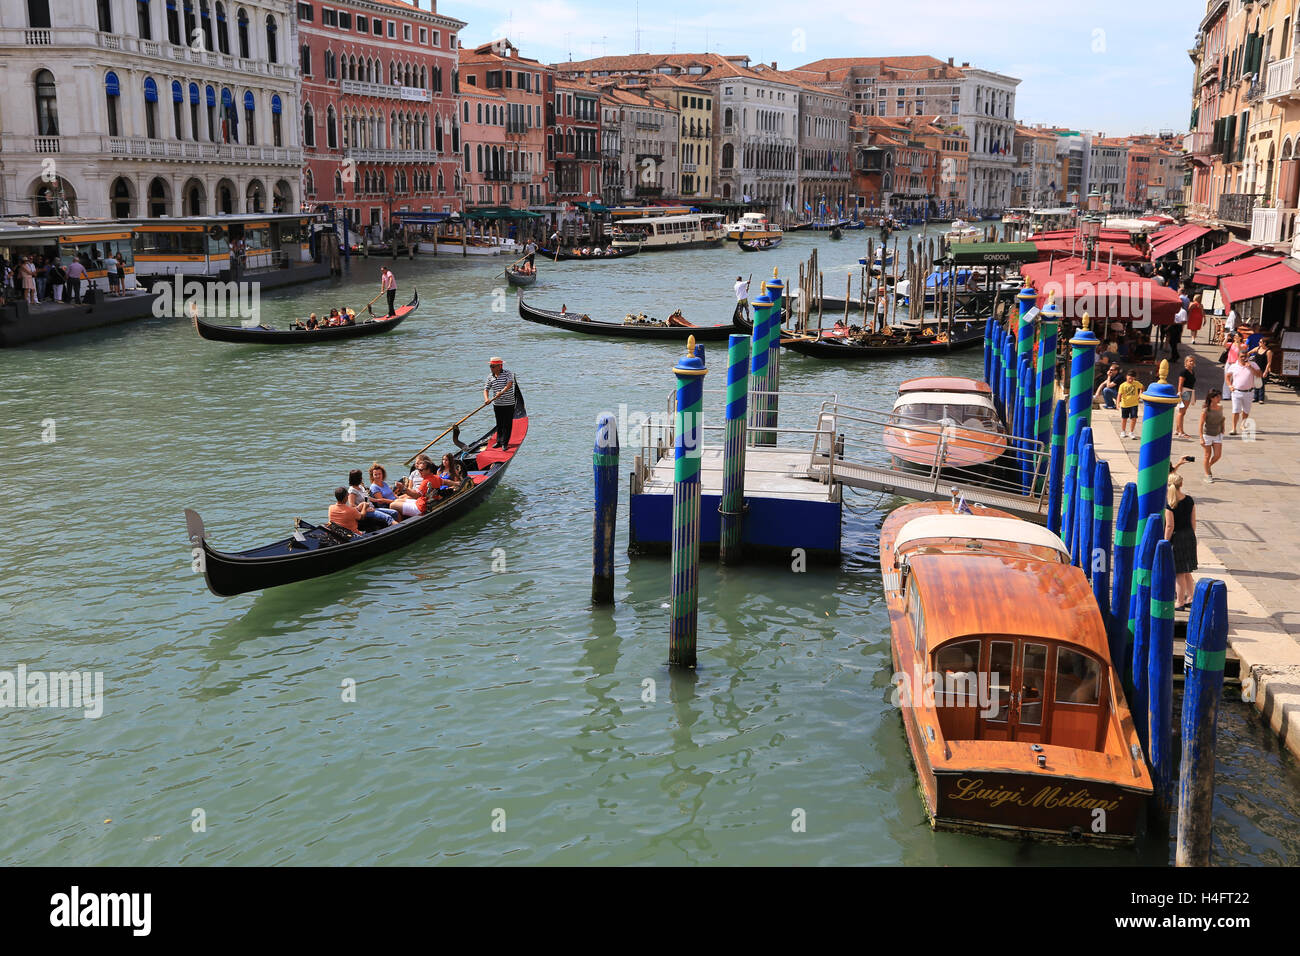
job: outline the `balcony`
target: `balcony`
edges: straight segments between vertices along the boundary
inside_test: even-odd
[[[1264,95],[1266,99],[1280,101],[1300,99],[1300,93],[1297,89],[1295,65],[1295,57],[1289,57],[1269,64],[1266,73]]]
[[[524,121],[508,120],[506,126],[506,133],[513,135],[520,135],[528,133],[530,128]]]
[[[681,163],[681,172],[685,174],[692,174],[696,173],[698,169],[698,165],[693,163]]]
[[[658,197],[663,195],[663,187],[659,186],[648,186],[638,185],[635,189],[635,195],[639,197]]]
[[[594,161],[600,159],[600,152],[593,150],[579,150],[574,153],[574,158],[579,161]]]
[[[1184,138],[1184,149],[1187,154],[1196,157],[1208,157],[1211,152],[1212,131],[1198,131],[1187,134]]]
[[[494,170],[490,169],[484,171],[480,174],[482,179],[487,182],[507,182],[510,178],[510,172],[502,170]]]
[[[345,94],[350,94],[417,102],[431,102],[432,96],[429,90],[418,88],[373,83],[363,81],[343,80],[341,84],[341,91]]]
[[[419,149],[361,148],[355,148],[349,147],[344,150],[345,157],[359,162],[374,163],[434,163],[440,161],[441,157],[436,151]]]
[[[262,163],[280,165],[300,166],[302,162],[301,150],[280,147],[151,139],[143,137],[95,137],[98,152],[106,156],[136,159],[179,159],[196,162],[239,163]],[[83,150],[90,152],[93,147]]]
[[[1295,233],[1295,219],[1298,209],[1272,208],[1255,208],[1252,213],[1251,222],[1251,230],[1249,241],[1254,244],[1269,245],[1277,243],[1291,243]]]
[[[533,176],[532,172],[525,171],[516,171],[518,170],[510,172],[510,181],[517,183],[531,183]]]
[[[1217,219],[1227,223],[1245,225],[1252,223],[1252,214],[1258,197],[1253,194],[1222,194],[1219,200],[1217,212]]]

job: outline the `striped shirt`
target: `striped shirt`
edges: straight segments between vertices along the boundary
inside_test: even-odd
[[[515,393],[515,388],[511,387],[508,391],[503,391],[509,383],[512,387],[516,379],[513,373],[503,369],[501,373],[488,378],[486,388],[490,395],[495,396],[494,406],[512,406],[516,404]]]

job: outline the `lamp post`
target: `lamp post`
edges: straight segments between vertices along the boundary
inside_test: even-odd
[[[1102,220],[1098,215],[1101,204],[1101,196],[1096,186],[1093,186],[1088,195],[1087,202],[1087,213],[1082,217],[1080,227],[1085,249],[1085,268],[1091,268],[1095,263],[1095,254],[1100,235]]]

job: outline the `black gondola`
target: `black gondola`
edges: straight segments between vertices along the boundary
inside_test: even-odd
[[[196,315],[191,317],[194,327],[203,339],[230,343],[290,345],[328,342],[383,334],[391,331],[419,307],[418,289],[407,306],[399,307],[393,317],[375,315],[353,325],[326,327],[304,330],[278,330],[265,327],[222,326],[205,322]]]
[[[320,527],[297,519],[295,535],[261,547],[235,553],[217,551],[209,544],[201,517],[193,510],[185,509],[187,530],[192,548],[202,548],[203,568],[208,588],[217,596],[231,596],[327,575],[399,549],[455,521],[486,500],[505,473],[527,434],[529,420],[521,391],[516,394],[515,417],[508,450],[487,448],[496,433],[495,427],[474,442],[462,443],[452,436],[461,449],[456,455],[470,476],[467,482],[446,496],[422,516],[408,518],[380,530],[354,534],[328,525]]]
[[[780,245],[782,239],[779,237],[767,239],[739,240],[737,244],[742,252],[752,252],[765,251],[773,249]]]
[[[870,344],[861,344],[839,336],[824,336],[820,338],[783,329],[781,345],[795,352],[817,358],[851,359],[918,354],[936,354],[969,348],[983,341],[983,323],[958,323],[950,346],[947,341],[936,341],[937,335],[943,332],[942,327],[931,333],[911,331],[887,336],[867,336],[877,340]],[[742,331],[752,332],[752,322],[738,313],[734,319],[736,326]],[[933,324],[925,327],[932,330],[936,328]]]
[[[611,251],[603,251],[598,255],[580,255],[569,252],[543,249],[538,250],[537,255],[552,261],[567,261],[598,262],[629,257],[636,254],[639,250],[639,246],[634,248],[622,247],[616,247]]]
[[[708,326],[656,324],[635,324],[594,321],[580,313],[538,309],[527,305],[520,293],[519,300],[519,315],[526,320],[581,333],[649,340],[667,340],[684,341],[692,335],[699,341],[713,341],[726,340],[729,335],[737,331],[734,321],[722,325]]]
[[[521,260],[506,268],[505,273],[508,283],[513,286],[520,287],[526,287],[534,284],[537,277],[534,254],[530,253]],[[531,271],[525,272],[515,269],[519,262],[525,262],[533,267]]]

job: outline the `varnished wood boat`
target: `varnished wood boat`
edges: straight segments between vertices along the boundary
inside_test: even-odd
[[[881,532],[881,565],[891,629],[894,683],[927,814],[934,828],[1058,842],[1132,843],[1152,785],[1117,673],[1110,660],[1105,629],[1091,589],[1081,570],[1070,565],[1064,544],[1045,529],[981,505],[962,515],[949,503],[926,502],[904,506],[887,517]]]
[[[973,380],[950,377],[912,379],[901,386],[891,414],[891,424],[884,428],[883,444],[897,462],[924,467],[971,469],[991,465],[1006,452],[1007,439],[987,385]]]
[[[740,250],[746,252],[751,252],[768,251],[777,248],[783,240],[778,235],[777,237],[764,239],[741,239],[737,240],[737,244]]]
[[[825,359],[850,360],[921,354],[937,354],[975,347],[983,342],[983,330],[972,322],[957,326],[949,341],[947,332],[931,326],[904,332],[897,329],[890,335],[826,335],[820,338],[811,337],[783,339],[781,344],[796,352],[812,357]]]
[[[417,309],[419,304],[418,289],[406,306],[399,307],[392,317],[380,315],[358,317],[356,324],[307,330],[280,330],[262,326],[252,327],[215,325],[204,321],[196,315],[192,317],[192,322],[199,335],[205,340],[244,344],[294,345],[337,341],[389,333]]]
[[[635,246],[620,247],[616,247],[611,251],[602,251],[600,255],[581,255],[570,252],[543,249],[538,249],[537,255],[552,261],[561,261],[599,262],[630,257],[634,255],[639,251],[639,247]]]
[[[468,481],[449,493],[422,516],[408,518],[379,530],[356,535],[299,520],[295,521],[295,534],[263,546],[236,553],[215,550],[209,543],[202,518],[193,510],[185,509],[187,530],[192,548],[201,549],[202,566],[208,588],[217,596],[230,596],[324,576],[403,548],[460,518],[485,501],[501,480],[528,433],[528,418],[522,392],[518,392],[509,447],[505,450],[489,447],[496,434],[495,426],[480,438],[468,443],[456,442],[461,451],[455,453],[467,471]],[[327,492],[317,505],[321,511],[327,510]],[[429,452],[435,461],[441,456]]]
[[[582,313],[539,309],[527,304],[520,293],[518,303],[520,317],[530,321],[579,333],[647,340],[665,340],[684,341],[692,335],[699,341],[714,341],[725,340],[738,329],[734,322],[712,326],[694,325],[684,320],[675,322],[671,316],[667,322],[645,323],[615,323],[594,320]]]

